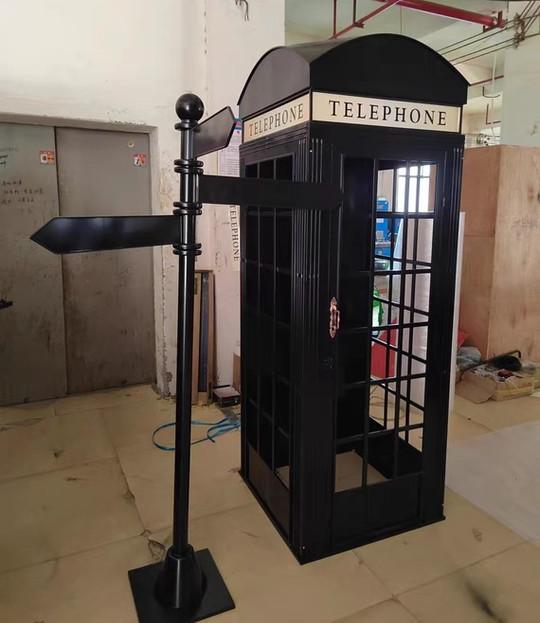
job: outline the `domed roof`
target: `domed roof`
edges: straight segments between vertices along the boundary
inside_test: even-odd
[[[334,40],[273,48],[263,55],[250,74],[239,99],[240,116],[244,118],[308,90],[313,90],[459,106],[466,104],[468,82],[456,68],[443,57],[427,46],[409,37],[391,34],[374,34],[347,40]]]

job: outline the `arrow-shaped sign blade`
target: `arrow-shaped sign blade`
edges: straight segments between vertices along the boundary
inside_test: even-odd
[[[177,216],[171,215],[161,216],[124,216],[102,217],[60,217],[52,219],[31,236],[32,240],[54,253],[63,254],[92,251],[112,250],[172,244],[178,243],[180,236],[179,228],[180,220]]]
[[[194,153],[195,157],[199,157],[227,147],[231,138],[236,122],[234,116],[230,107],[226,107],[221,110],[210,117],[200,124],[195,131],[194,138]]]
[[[201,175],[199,179],[199,198],[202,203],[233,205],[237,204],[281,208],[297,208],[323,210],[334,210],[343,199],[343,195],[338,185],[334,184],[301,182],[252,178],[241,178],[222,176]]]

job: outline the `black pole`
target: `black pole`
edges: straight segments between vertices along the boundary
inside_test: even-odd
[[[180,243],[174,246],[174,253],[179,256],[177,359],[175,459],[174,490],[173,540],[156,585],[156,596],[163,605],[193,613],[200,604],[205,590],[205,579],[192,547],[188,542],[191,425],[191,395],[194,283],[195,256],[200,254],[201,245],[196,243],[196,216],[201,213],[201,206],[198,200],[198,176],[202,171],[202,164],[193,157],[193,134],[204,111],[203,103],[195,94],[185,94],[179,98],[176,104],[176,112],[181,121],[174,126],[181,132],[181,158],[175,161],[175,171],[180,174],[180,201],[174,203],[174,214],[180,216]]]
[[[190,465],[191,429],[191,398],[193,319],[195,257],[201,253],[201,245],[196,242],[196,218],[201,212],[198,177],[202,174],[202,164],[194,156],[194,134],[204,111],[203,103],[195,94],[185,94],[178,99],[175,109],[180,120],[174,127],[181,132],[181,158],[175,161],[175,171],[180,174],[180,200],[174,204],[180,228],[179,243],[174,245],[174,253],[179,256],[176,408],[173,539],[163,562],[131,570],[129,576],[140,623],[192,623],[234,608],[234,602],[208,549],[194,551],[188,540]]]
[[[175,171],[180,173],[180,201],[175,203],[174,213],[181,216],[181,226],[180,245],[174,245],[174,253],[179,255],[178,314],[177,349],[176,408],[176,440],[175,447],[180,450],[175,453],[173,543],[172,548],[177,555],[181,555],[188,546],[188,523],[191,421],[192,352],[195,256],[200,254],[201,245],[196,243],[196,216],[201,213],[201,205],[198,200],[198,177],[202,170],[202,164],[195,159],[193,149],[194,130],[205,109],[202,102],[196,95],[184,95],[177,101],[176,111],[181,121],[174,127],[181,131],[181,158],[175,161]]]
[[[197,161],[194,149],[194,135],[204,111],[204,104],[195,94],[185,94],[176,101],[176,112],[181,121],[174,126],[181,132],[181,158],[175,161],[175,172],[180,174],[180,200],[174,203],[174,215],[170,217],[157,217],[136,225],[133,217],[122,217],[120,227],[118,217],[88,218],[78,219],[75,228],[69,227],[75,235],[71,244],[63,244],[62,238],[66,232],[66,221],[61,218],[54,219],[33,235],[32,239],[55,252],[64,253],[88,250],[114,249],[174,242],[174,253],[179,256],[176,408],[176,431],[174,488],[173,541],[162,562],[130,570],[129,578],[140,623],[192,623],[235,608],[234,602],[209,550],[194,551],[188,540],[191,433],[191,400],[193,317],[195,269],[195,257],[201,253],[201,245],[196,242],[196,216],[202,213],[199,198],[199,177],[202,173],[202,163]],[[217,123],[217,150],[224,140],[222,127]],[[0,298],[0,310],[12,304]],[[205,136],[206,148],[213,133],[208,130]],[[160,226],[161,219],[167,222]]]

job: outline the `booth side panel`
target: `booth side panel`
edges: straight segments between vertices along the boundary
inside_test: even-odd
[[[293,322],[294,268],[296,247],[293,239],[295,207],[278,209],[249,205],[242,207],[242,323],[242,476],[262,506],[296,555],[298,551],[296,537],[298,530],[294,515],[295,497],[299,488],[295,458],[295,432],[298,403],[297,376],[294,355],[297,351],[295,340],[299,339]],[[241,169],[244,176],[279,180],[295,180],[305,164],[305,130],[297,129],[271,139],[264,139],[242,147]]]
[[[422,510],[424,522],[429,523],[443,518],[444,490],[447,442],[450,373],[453,331],[456,265],[459,224],[460,195],[463,157],[463,137],[457,137],[455,146],[446,152],[445,177],[442,181],[442,206],[435,223],[433,246],[434,253],[431,298],[431,321],[434,328],[430,333],[427,357],[433,364],[426,381],[426,412],[432,413],[432,417],[426,419],[424,426],[424,436],[430,442],[425,444],[424,453],[424,472],[422,492]]]

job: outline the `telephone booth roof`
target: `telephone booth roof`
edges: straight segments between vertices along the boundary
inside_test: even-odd
[[[458,70],[442,56],[427,46],[409,37],[392,34],[374,34],[347,40],[334,40],[273,48],[263,55],[250,74],[239,99],[240,117],[245,118],[309,90],[325,91],[383,98],[396,98],[410,101],[461,106],[466,103],[468,82]]]

